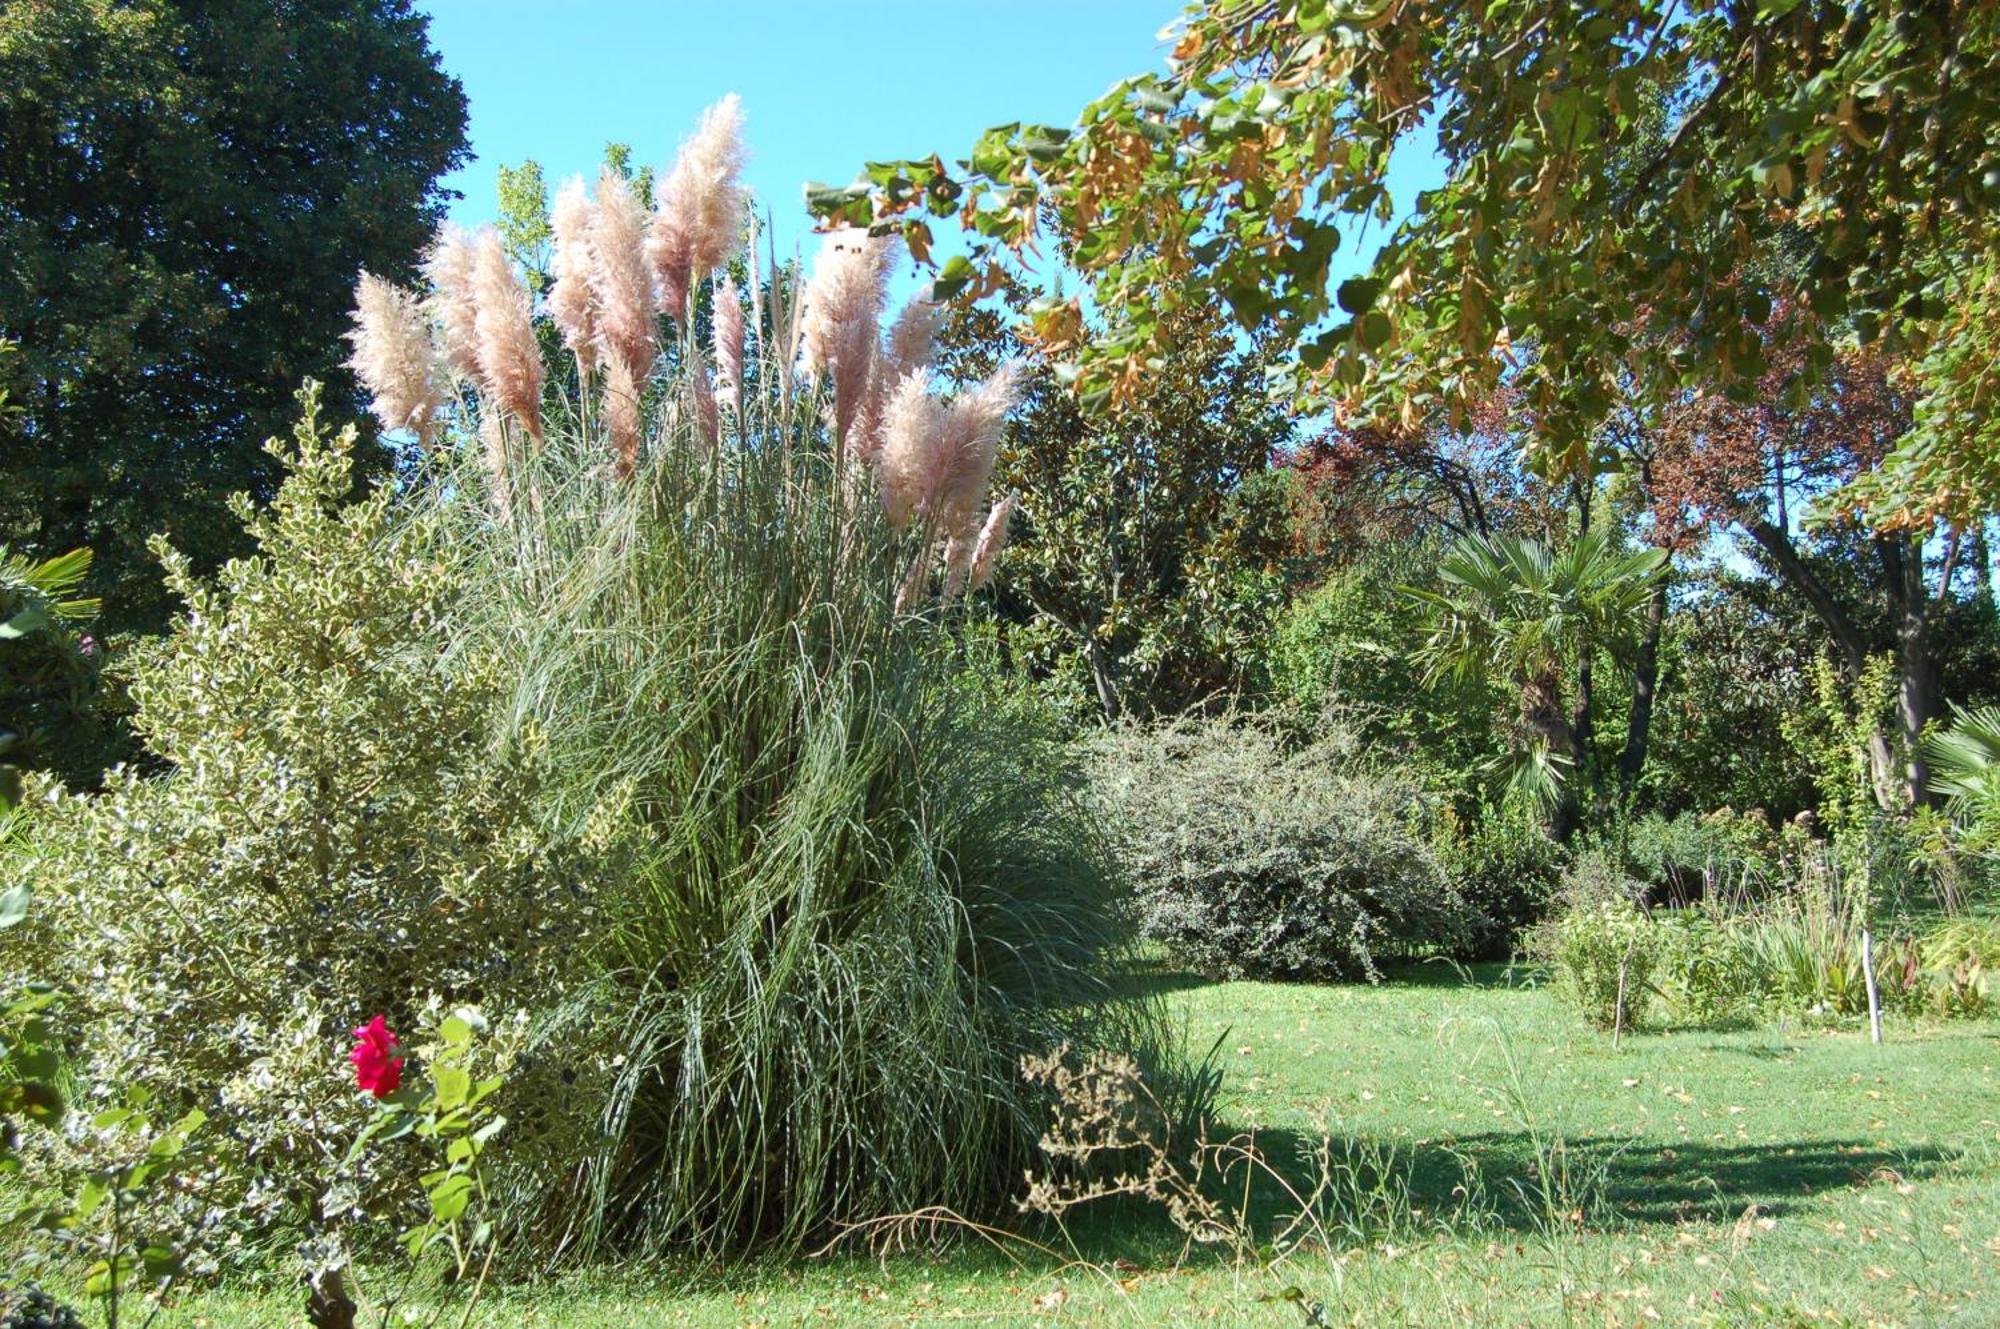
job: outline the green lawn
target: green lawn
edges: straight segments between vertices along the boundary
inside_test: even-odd
[[[1315,1173],[1295,1160],[1330,1133],[1336,1159],[1362,1161],[1322,1210],[1329,1246],[1310,1241],[1267,1270],[1200,1247],[1183,1262],[1179,1235],[1154,1212],[1131,1209],[1073,1221],[1069,1235],[1030,1228],[1038,1240],[1075,1250],[1071,1263],[1021,1250],[1018,1264],[978,1245],[881,1261],[863,1254],[725,1273],[687,1269],[601,1274],[487,1299],[474,1322],[497,1326],[880,1324],[1313,1324],[1389,1325],[2000,1324],[2000,1024],[1889,1025],[1887,1045],[1871,1047],[1864,1031],[1784,1028],[1637,1035],[1615,1050],[1537,990],[1509,987],[1492,971],[1473,987],[1449,979],[1347,987],[1290,987],[1249,983],[1185,986],[1170,997],[1203,1047],[1222,1034],[1224,1122],[1257,1131],[1260,1146],[1303,1184]],[[183,1300],[161,1326],[261,1326],[290,1322],[290,1299],[220,1294]],[[1274,1218],[1279,1197],[1251,1195],[1252,1211]]]

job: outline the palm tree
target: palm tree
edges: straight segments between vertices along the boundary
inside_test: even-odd
[[[93,552],[81,548],[37,563],[0,544],[0,640],[19,640],[58,622],[73,624],[94,616],[99,608],[98,600],[74,595],[89,573]],[[4,394],[0,394],[0,406],[4,406]]]
[[[1431,679],[1501,677],[1517,691],[1519,710],[1509,786],[1541,807],[1553,834],[1568,833],[1567,773],[1582,761],[1590,734],[1590,662],[1601,653],[1629,673],[1648,602],[1667,561],[1663,550],[1624,550],[1600,526],[1560,549],[1519,536],[1466,536],[1453,545],[1439,564],[1440,590],[1404,589],[1430,609],[1432,632],[1422,655]],[[1578,677],[1576,707],[1571,710],[1567,679],[1573,669]]]
[[[100,719],[91,708],[102,656],[94,643],[77,635],[74,627],[98,612],[98,600],[77,594],[91,567],[91,552],[83,548],[38,562],[0,544],[0,782],[6,782],[14,765],[53,770],[71,780],[93,780],[102,767]]]
[[[1926,738],[1921,746],[1930,770],[1930,790],[1947,798],[1949,807],[1965,827],[1967,845],[1977,851],[1990,853],[2000,849],[2000,707],[1988,706],[1958,711],[1951,726]]]

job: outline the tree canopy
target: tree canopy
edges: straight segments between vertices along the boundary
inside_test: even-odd
[[[277,475],[260,443],[281,430],[302,377],[347,384],[341,340],[357,270],[405,274],[443,210],[438,178],[465,156],[466,97],[428,45],[425,20],[401,0],[20,0],[0,9],[0,337],[19,348],[5,363],[8,394],[21,411],[0,468],[0,534],[20,554],[38,558],[91,546],[109,628],[158,626],[169,609],[144,541],[162,531],[204,568],[242,549],[241,524],[225,507],[230,492],[268,495]]]
[[[1171,339],[1175,311],[1188,304],[1227,306],[1245,329],[1273,332],[1299,346],[1295,391],[1302,404],[1413,421],[1428,409],[1464,412],[1507,380],[1534,428],[1532,457],[1547,470],[1583,464],[1597,420],[1634,390],[1658,401],[1700,385],[1748,396],[1765,376],[1771,340],[1800,346],[1800,371],[1786,391],[1804,393],[1847,337],[1922,348],[1980,275],[1955,260],[1987,249],[2000,185],[2000,146],[1985,127],[2000,123],[2000,10],[1980,3],[1669,0],[1211,0],[1186,14],[1165,73],[1131,77],[1085,108],[1075,129],[1015,123],[989,130],[955,166],[938,159],[871,163],[856,185],[808,193],[821,216],[900,230],[921,256],[932,241],[927,218],[956,217],[977,236],[973,253],[941,268],[945,293],[982,292],[1051,228],[1091,280],[1090,302],[1051,295],[1036,308],[1035,331],[1046,349],[1074,358],[1087,401],[1129,399]],[[1448,180],[1412,201],[1388,195],[1391,152],[1425,125],[1435,125]],[[1330,281],[1343,228],[1392,217],[1410,205],[1366,276]],[[1938,447],[1950,454],[1972,443],[1947,429]],[[1926,496],[1931,506],[1965,502],[1958,492]]]

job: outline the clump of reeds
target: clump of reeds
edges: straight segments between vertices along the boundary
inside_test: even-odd
[[[992,577],[1014,501],[988,502],[994,451],[1017,389],[1013,366],[948,398],[927,371],[942,310],[919,302],[884,326],[887,249],[854,231],[833,236],[810,280],[747,247],[734,100],[706,116],[642,218],[618,176],[565,186],[556,203],[554,273],[544,308],[578,374],[543,374],[535,422],[499,355],[527,356],[514,297],[486,274],[482,239],[449,233],[428,264],[430,344],[463,392],[443,408],[431,518],[469,584],[454,649],[513,680],[498,741],[538,755],[543,833],[603,855],[611,885],[575,905],[599,976],[542,1014],[550,1045],[585,1064],[598,1130],[567,1147],[570,1167],[520,1167],[507,1182],[526,1234],[549,1251],[800,1243],[837,1224],[939,1203],[970,1211],[1003,1204],[1038,1135],[1032,1091],[1014,1073],[1020,1055],[1061,1042],[1158,1049],[1157,1012],[1112,981],[1123,932],[1108,859],[1076,801],[1072,759],[1036,709],[965,681],[952,636],[915,608],[933,579],[951,596]],[[476,481],[480,433],[501,435],[502,474]]]

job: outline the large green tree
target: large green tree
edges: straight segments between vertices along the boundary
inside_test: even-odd
[[[1050,297],[1039,312],[1045,342],[1080,350],[1086,391],[1129,396],[1171,337],[1177,308],[1212,304],[1298,345],[1300,399],[1381,414],[1465,409],[1505,377],[1536,424],[1532,454],[1553,470],[1587,462],[1597,421],[1629,392],[1667,400],[1696,385],[1752,394],[1765,373],[1769,321],[1782,284],[1758,276],[1758,263],[1781,245],[1794,255],[1803,299],[1784,307],[1778,341],[1800,346],[1801,385],[1826,372],[1844,335],[1923,345],[1986,276],[1963,260],[1991,249],[2000,181],[2000,8],[1976,0],[1209,0],[1188,10],[1165,74],[1130,78],[1084,109],[1075,129],[1012,123],[989,131],[956,166],[937,159],[872,164],[858,185],[811,195],[822,214],[901,229],[920,253],[930,240],[928,217],[959,217],[982,245],[941,272],[948,287],[982,289],[1010,252],[1028,254],[1053,230],[1089,278],[1102,332],[1085,335],[1081,303]],[[1447,180],[1415,198],[1389,197],[1391,155],[1433,126]],[[1367,276],[1332,281],[1342,231],[1407,208]],[[1980,445],[1941,421],[1941,446]]]
[[[0,11],[0,336],[16,345],[5,384],[21,413],[0,463],[0,538],[29,558],[93,547],[108,628],[157,627],[170,609],[144,541],[162,531],[204,568],[243,549],[239,523],[224,501],[232,491],[268,495],[278,478],[261,440],[281,431],[300,379],[311,376],[346,385],[341,337],[359,268],[405,276],[447,199],[437,180],[465,156],[466,101],[457,80],[444,73],[408,0],[10,0]]]
[[[1021,500],[1002,598],[1014,647],[1063,702],[1106,718],[1167,714],[1228,700],[1251,679],[1282,596],[1278,565],[1287,549],[1286,500],[1271,461],[1290,439],[1290,424],[1265,391],[1263,353],[1238,339],[1213,311],[1188,310],[1172,353],[1158,362],[1144,390],[1122,409],[1099,417],[1084,413],[1046,365],[1035,364],[996,467],[993,484]],[[989,309],[969,310],[946,330],[940,364],[959,382],[981,379],[1002,357],[1023,351],[1010,323]]]

